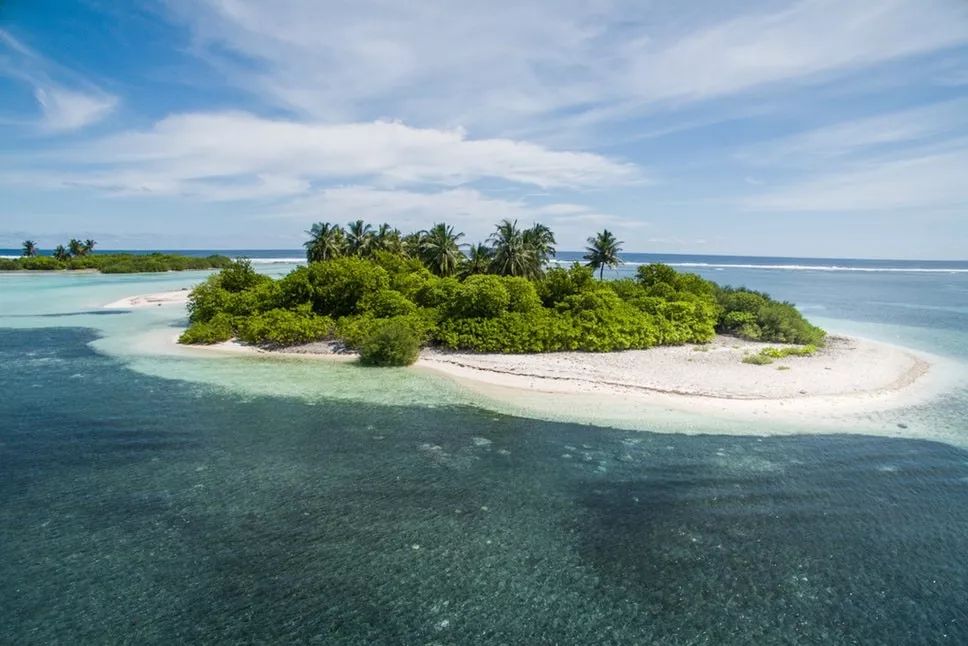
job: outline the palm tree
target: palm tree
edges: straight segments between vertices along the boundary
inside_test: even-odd
[[[594,269],[598,269],[600,274],[600,280],[603,279],[604,267],[614,268],[623,263],[619,255],[622,250],[621,246],[623,242],[619,240],[609,231],[606,229],[594,236],[587,239],[589,246],[585,248],[587,252],[584,256],[588,266]]]
[[[80,256],[84,254],[84,245],[80,240],[72,238],[68,244],[68,249],[71,256]]]
[[[541,270],[548,262],[552,258],[556,256],[556,250],[555,246],[556,242],[554,235],[550,228],[542,224],[536,223],[531,228],[524,231],[523,236],[525,245],[536,255]]]
[[[376,250],[394,253],[403,253],[404,247],[401,232],[397,229],[386,223],[380,225],[373,237],[373,249]]]
[[[62,245],[58,245],[55,249],[53,253],[54,258],[61,261],[65,261],[70,259],[70,254],[66,248]]]
[[[31,240],[25,240],[22,244],[22,255],[25,257],[32,257],[38,255],[38,248],[36,242]]]
[[[347,224],[346,242],[348,253],[359,256],[366,256],[371,252],[374,241],[373,227],[362,220],[357,220]]]
[[[401,246],[403,254],[413,258],[420,258],[420,248],[423,232],[412,232],[401,237]]]
[[[431,271],[440,276],[451,276],[457,271],[464,257],[460,249],[459,240],[465,235],[461,233],[455,233],[454,228],[444,223],[437,223],[428,231],[422,233],[419,248],[420,258],[428,267]]]
[[[311,229],[305,233],[310,234],[310,240],[304,243],[308,262],[315,262],[329,260],[344,255],[346,250],[345,233],[340,226],[322,222],[318,222],[312,225]]]
[[[541,274],[541,259],[535,249],[527,241],[523,232],[518,228],[516,220],[512,222],[506,219],[497,225],[496,230],[488,239],[493,248],[493,257],[491,268],[493,272],[501,275],[520,276],[528,278],[538,278]]]
[[[86,239],[83,244],[83,251],[82,255],[86,255],[91,252],[93,252],[94,248],[97,244],[95,240],[91,239]]]
[[[479,274],[484,274],[489,271],[493,258],[493,252],[490,247],[483,243],[479,243],[470,246],[467,253],[467,256],[463,264],[461,273],[465,276]]]

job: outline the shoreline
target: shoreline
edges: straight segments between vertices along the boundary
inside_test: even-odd
[[[411,369],[448,379],[473,400],[493,410],[540,418],[603,425],[643,427],[642,422],[670,413],[743,422],[768,420],[779,425],[844,427],[847,423],[857,425],[885,413],[925,402],[944,390],[943,359],[898,346],[860,338],[834,335],[812,356],[780,358],[765,366],[742,363],[743,356],[783,344],[751,342],[721,335],[708,345],[661,346],[649,349],[602,353],[567,352],[539,354],[477,354],[425,348]],[[356,353],[340,351],[335,343],[323,342],[271,350],[232,341],[206,346],[179,346],[198,356],[228,355],[297,360],[324,360],[343,364],[356,361]],[[116,309],[185,304],[188,290],[128,297],[108,305]]]
[[[672,381],[660,385],[569,377],[555,377],[539,372],[510,372],[425,357],[417,362],[418,369],[444,376],[488,403],[488,407],[520,415],[551,420],[649,430],[660,427],[686,433],[705,432],[710,418],[732,425],[734,434],[769,435],[811,432],[865,432],[886,436],[917,436],[921,430],[908,431],[911,421],[904,412],[910,407],[924,404],[946,391],[952,380],[942,359],[888,344],[852,337],[835,337],[838,341],[854,343],[876,356],[885,351],[901,362],[889,361],[879,382],[868,387],[835,387],[844,382],[836,380],[817,390],[817,380],[830,373],[822,363],[830,355],[820,351],[817,355],[777,360],[776,364],[759,366],[737,363],[732,367],[734,389],[723,388],[722,375],[703,383],[704,388],[684,387]],[[681,357],[693,346],[666,346],[632,353],[661,353]],[[850,366],[850,355],[841,355],[849,374],[863,378],[866,365]],[[746,368],[760,371],[761,380],[753,384],[740,378]],[[765,384],[778,375],[791,375],[799,371],[800,377],[785,384]],[[735,392],[752,386],[774,391]],[[790,365],[790,370],[776,371],[779,365]],[[607,359],[622,359],[620,352]]]
[[[768,347],[783,347],[782,344],[752,342],[725,336],[719,336],[708,345],[659,346],[645,350],[631,350],[608,353],[589,353],[575,352],[519,355],[476,354],[426,349],[416,365],[461,379],[470,373],[495,375],[499,381],[503,376],[529,380],[528,390],[577,393],[601,388],[654,394],[736,401],[782,400],[846,394],[866,394],[897,391],[913,384],[930,371],[931,362],[904,349],[854,337],[830,336],[827,345],[812,356],[782,358],[763,366],[742,364],[742,357]],[[885,385],[866,390],[857,388],[825,388],[813,393],[805,389],[801,373],[781,384],[769,378],[791,377],[796,370],[816,371],[820,363],[837,363],[846,360],[845,353],[858,351],[886,353],[891,371],[900,370],[896,377]],[[757,379],[736,380],[745,392],[716,380],[720,375],[708,375],[704,384],[697,386],[693,375],[683,375],[693,383],[680,385],[660,385],[656,372],[668,373],[670,362],[698,362],[704,371],[710,367],[703,354],[710,352],[728,354],[731,363],[725,368]],[[614,371],[627,357],[639,364],[631,370],[617,371],[620,378],[612,379],[601,375],[602,368]],[[574,364],[589,362],[596,364],[598,376],[577,375]],[[758,390],[758,394],[747,394],[751,385]],[[823,370],[833,372],[836,368],[824,364]],[[783,371],[784,375],[774,375],[769,371]],[[641,370],[641,366],[648,366],[648,371]]]

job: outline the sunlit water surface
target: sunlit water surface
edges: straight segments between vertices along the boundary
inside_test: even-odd
[[[968,509],[967,396],[962,388],[904,415],[948,442],[844,434],[768,437],[770,422],[749,426],[747,436],[725,435],[719,420],[691,420],[691,435],[618,430],[508,416],[481,407],[446,380],[408,370],[373,371],[315,361],[204,357],[170,344],[185,316],[175,307],[112,313],[101,306],[124,296],[189,287],[205,273],[150,275],[0,274],[0,582],[0,643],[314,642],[319,643],[763,643],[968,643]],[[806,313],[830,329],[895,342],[962,362],[968,359],[968,276],[956,273],[876,273],[697,267],[702,275],[797,301]],[[264,265],[274,275],[292,266]]]

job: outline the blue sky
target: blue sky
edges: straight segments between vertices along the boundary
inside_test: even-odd
[[[27,236],[48,247],[68,237],[96,238],[103,248],[294,248],[313,221],[383,220],[410,231],[445,219],[478,241],[502,218],[545,222],[557,232],[560,248],[575,249],[604,226],[618,233],[628,251],[893,258],[966,258],[968,251],[968,3],[963,0],[700,0],[669,2],[575,0],[468,2],[177,0],[150,2],[8,0],[0,3],[0,246],[15,246]]]

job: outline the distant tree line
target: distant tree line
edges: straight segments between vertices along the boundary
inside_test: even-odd
[[[97,242],[91,239],[84,240],[72,239],[65,245],[58,245],[50,255],[41,255],[38,244],[33,240],[25,240],[22,244],[22,256],[16,259],[0,258],[0,270],[6,271],[19,270],[95,270],[105,273],[138,273],[189,270],[220,269],[229,265],[232,259],[221,255],[213,255],[205,257],[193,257],[176,254],[150,253],[140,254],[114,253],[94,253]]]

